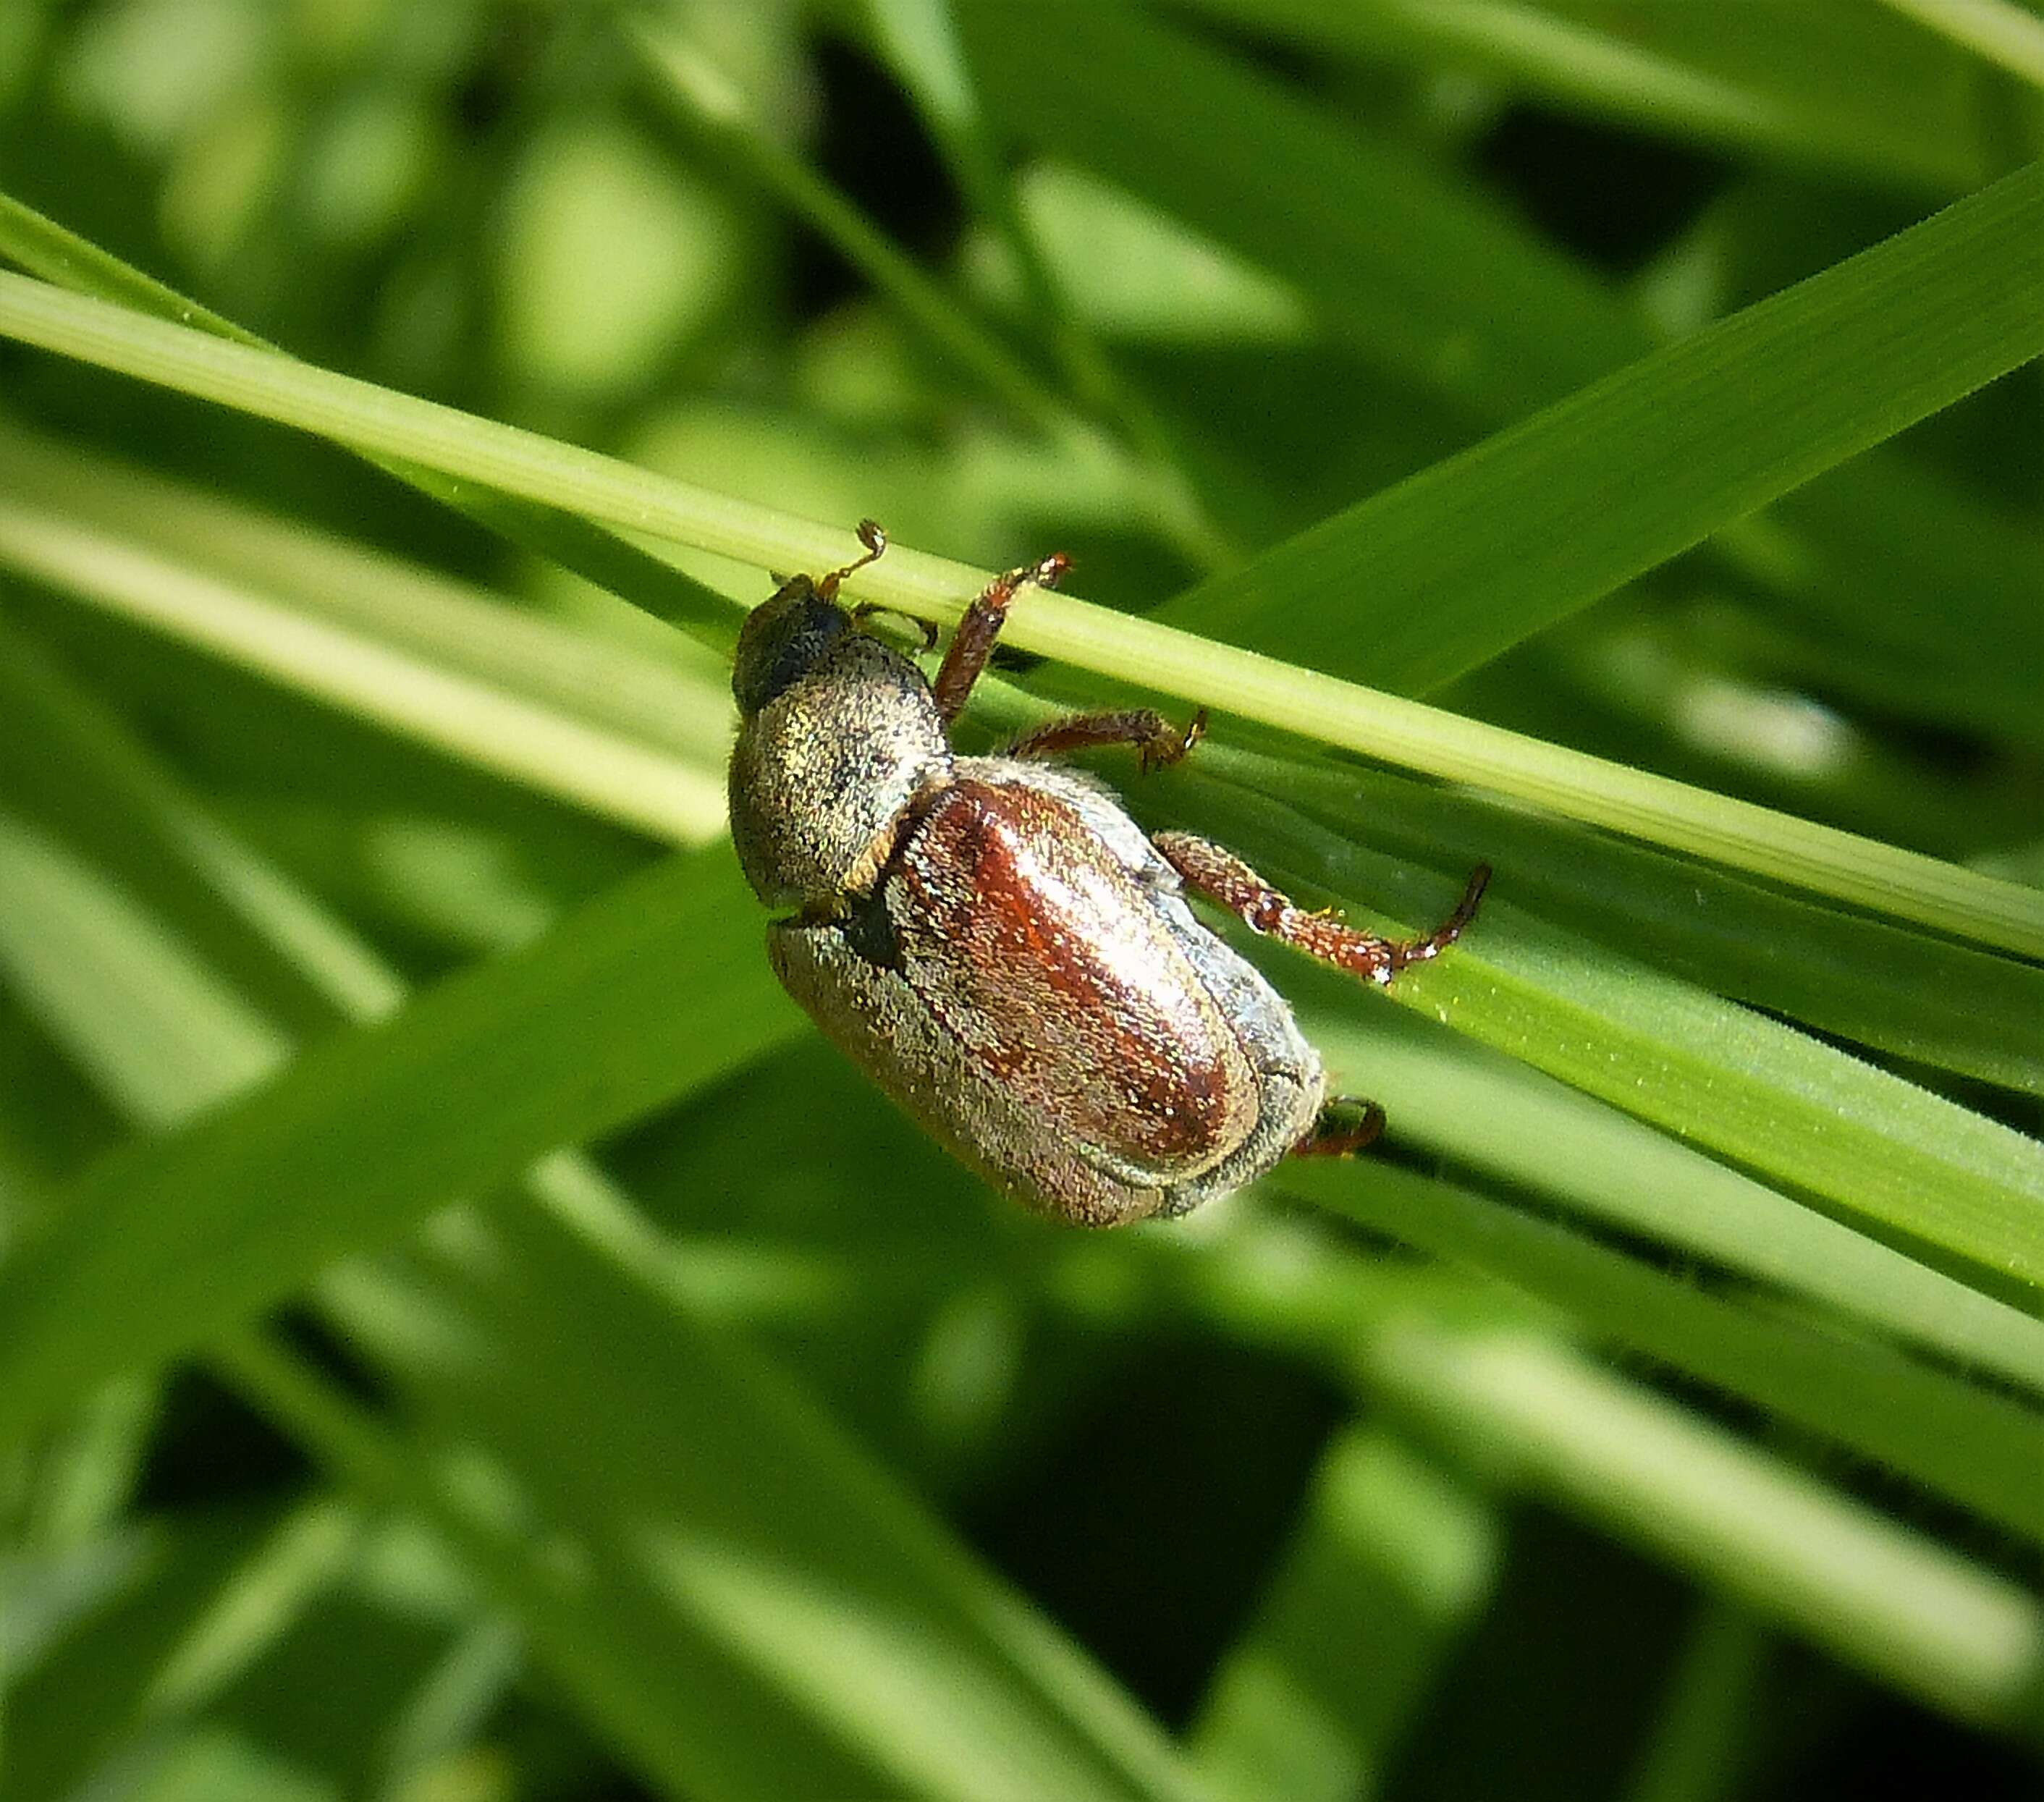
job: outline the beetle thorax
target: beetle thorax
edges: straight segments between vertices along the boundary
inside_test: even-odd
[[[869,888],[892,846],[909,804],[948,779],[951,755],[927,682],[909,659],[871,637],[849,633],[831,645],[809,671],[742,722],[728,774],[731,822],[736,853],[752,889],[769,905],[828,908]]]

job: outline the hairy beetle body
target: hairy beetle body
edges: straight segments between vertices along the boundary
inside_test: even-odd
[[[1282,1001],[1252,966],[1195,919],[1174,870],[1109,796],[1068,774],[999,759],[959,759],[954,777],[902,836],[864,907],[880,917],[776,923],[769,949],[782,982],[831,1038],[954,1154],[1018,1201],[1092,1225],[1181,1212],[1260,1175],[1310,1131],[1324,1099],[1323,1072]]]
[[[846,571],[791,579],[747,620],[733,670],[743,718],[729,771],[733,836],[747,878],[763,901],[797,910],[769,928],[769,956],[782,984],[828,1035],[941,1143],[996,1186],[1032,1207],[1089,1226],[1177,1215],[1252,1181],[1290,1152],[1347,1151],[1373,1138],[1383,1117],[1373,1106],[1344,1124],[1327,1107],[1323,1069],[1285,1004],[1258,972],[1192,913],[1188,882],[1266,930],[1376,980],[1451,943],[1472,913],[1485,873],[1479,870],[1455,916],[1427,940],[1381,940],[1295,908],[1224,850],[1181,834],[1147,836],[1101,784],[1028,758],[1083,745],[1128,742],[1149,762],[1183,756],[1204,725],[1203,713],[1181,733],[1147,709],[1079,717],[1031,733],[1002,758],[955,757],[947,728],[988,657],[1014,588],[1062,573],[1055,558],[993,583],[968,611],[933,685],[907,656],[857,631],[835,597]],[[886,541],[870,521],[860,529],[871,560]]]

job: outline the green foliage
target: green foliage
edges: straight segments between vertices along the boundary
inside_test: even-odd
[[[1823,1789],[1891,1745],[1982,1796],[2027,1791],[2044,1736],[2044,814],[2038,354],[2044,352],[2044,32],[2014,2],[1680,10],[1630,4],[889,0],[824,7],[289,9],[113,0],[0,13],[0,1796],[533,1796],[1305,1798],[1458,1793],[1697,1798]],[[772,573],[841,562],[863,513],[896,540],[856,597],[943,622],[993,568],[1067,546],[1073,592],[1022,598],[1008,641],[1039,659],[982,685],[965,729],[982,743],[1074,701],[1208,706],[1213,732],[1187,767],[1126,786],[1142,819],[1212,832],[1309,903],[1410,929],[1439,916],[1478,859],[1496,875],[1468,940],[1381,996],[1258,946],[1341,1085],[1388,1108],[1379,1152],[1295,1167],[1187,1222],[1097,1237],[1022,1216],[981,1192],[825,1051],[774,984],[720,825],[728,644]]]

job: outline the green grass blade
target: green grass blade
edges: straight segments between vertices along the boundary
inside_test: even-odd
[[[2044,352],[2044,161],[2031,165],[1864,253],[1625,368],[1520,424],[1350,509],[1170,605],[1171,623],[1250,644],[1282,618],[1288,652],[1320,668],[1413,693],[1444,682]],[[1316,596],[1368,594],[1378,612],[1360,632],[1347,608],[1317,607]]]
[[[2036,1476],[2044,1466],[2044,1415],[1980,1390],[1873,1342],[1838,1335],[1791,1317],[1777,1317],[1683,1284],[1645,1265],[1477,1194],[1378,1163],[1350,1170],[1298,1166],[1283,1175],[1283,1187],[1435,1254],[1485,1270],[1558,1304],[1598,1335],[1667,1363],[1875,1461],[2032,1540],[2044,1539],[2044,1500]]]
[[[566,512],[448,480],[441,472],[404,459],[371,459],[388,473],[524,547],[554,559],[659,617],[693,629],[717,630],[723,623],[723,609],[702,586],[622,537]],[[227,341],[267,348],[267,341],[178,292],[13,198],[0,192],[0,256],[54,284],[213,333]]]
[[[1731,1802],[1744,1785],[1773,1637],[1750,1610],[1712,1597],[1699,1606],[1646,1742],[1636,1759],[1622,1802]]]
[[[236,1381],[371,1495],[422,1508],[511,1605],[551,1666],[652,1780],[696,1794],[762,1798],[847,1789],[976,1801],[989,1792],[1184,1800],[1197,1792],[1156,1730],[1056,1634],[1005,1593],[782,1382],[682,1304],[690,1291],[664,1280],[664,1249],[601,1177],[571,1154],[553,1155],[528,1176],[527,1197],[505,1203],[503,1256],[477,1264],[447,1251],[492,1230],[478,1222],[421,1256],[431,1270],[393,1343],[387,1283],[359,1273],[324,1284],[332,1318],[378,1350],[422,1416],[416,1439],[391,1441],[354,1414],[306,1372],[244,1339],[217,1354]],[[6,912],[0,945],[19,935],[67,951],[67,992],[50,998],[63,1037],[99,1074],[148,1066],[167,1089],[161,1116],[217,1101],[223,1082],[252,1077],[241,1043],[257,1027],[185,1008],[186,1038],[136,1043],[93,970],[115,965],[129,997],[164,986],[162,958],[140,965],[115,926],[97,932],[68,890]],[[638,1442],[574,1511],[596,1541],[588,1580],[565,1579],[557,1558],[450,1468],[436,1422],[454,1420],[467,1450],[532,1498],[587,1466],[594,1443]],[[770,1628],[775,1583],[838,1593],[847,1607],[825,1633],[903,1635],[928,1654],[920,1661],[759,1658],[758,1632]],[[234,1301],[235,1279],[201,1243],[189,1279],[140,1278],[124,1313],[189,1307],[188,1342],[209,1341]],[[79,1279],[96,1232],[134,1235],[85,1201],[28,1254],[43,1264],[34,1286]],[[481,1366],[445,1366],[415,1331],[434,1312],[451,1325],[501,1339]],[[739,1566],[709,1555],[694,1588],[674,1582],[677,1555],[691,1543],[741,1550],[770,1586],[765,1593],[717,1587]],[[282,1224],[271,1200],[310,1198],[303,1168],[244,1194],[248,1235]],[[728,1045],[747,1029],[713,1024],[728,997],[712,993],[687,1035]],[[336,1190],[361,1199],[367,1153],[336,1146]],[[148,819],[177,799],[159,781],[127,789],[127,809]],[[666,1014],[690,1016],[689,990],[641,965]],[[568,1082],[615,1093],[618,1071],[584,1065]],[[734,1708],[775,1731],[732,1738],[718,1731]],[[715,953],[766,982],[755,944]],[[38,1331],[10,1309],[4,1362]],[[626,1480],[626,1470],[671,1475],[659,1494]],[[156,1354],[132,1336],[108,1349],[120,1361]],[[592,1029],[632,1033],[631,1020],[598,1011]],[[586,1372],[562,1364],[568,1339],[591,1362]],[[750,908],[728,910],[751,941],[757,922]],[[188,969],[170,979],[180,994],[204,974]],[[470,1108],[462,1136],[491,1131]],[[259,932],[265,916],[222,905]],[[659,1410],[644,1405],[649,1379],[664,1397]],[[0,1288],[22,1274],[13,1262],[0,1269]]]
[[[689,760],[551,705],[507,693],[501,684],[389,643],[390,634],[356,631],[272,595],[206,574],[93,528],[0,500],[0,561],[129,621],[170,634],[350,712],[405,732],[482,769],[544,790],[670,843],[697,845],[720,833],[725,810],[722,782],[699,760]],[[511,626],[524,640],[558,642],[566,660],[582,647],[573,632],[528,618]]]
[[[1488,1187],[1531,1197],[1596,1228],[1662,1246],[1679,1261],[1693,1260],[1834,1310],[1845,1320],[2044,1396],[2044,1320],[1977,1290],[1578,1090],[1402,1009],[1364,1007],[1337,984],[1303,982],[1296,969],[1272,963],[1339,1085],[1366,1094],[1387,1108],[1391,1142],[1458,1170],[1480,1173]]]
[[[1515,1488],[1580,1512],[1631,1544],[1681,1559],[1717,1589],[1959,1719],[2034,1735],[2035,1696],[2044,1671],[2044,1608],[2019,1586],[1751,1450],[1725,1430],[1591,1366],[1569,1351],[1522,1335],[1450,1336],[1420,1324],[1390,1329],[1361,1359],[1362,1377],[1407,1419]]]
[[[1493,892],[1480,925],[1449,958],[1404,974],[1393,996],[1579,1087],[1821,1200],[1827,1208],[1958,1270],[1970,1284],[2020,1299],[2044,1291],[2044,1148],[2019,1134],[1760,1016],[1591,947]],[[1174,771],[1173,784],[1198,791],[1197,816],[1280,883],[1305,882],[1412,926],[1445,915],[1458,884],[1435,878],[1415,885],[1403,871],[1258,795]],[[1321,983],[1317,973],[1303,969],[1293,988]]]
[[[1219,1787],[1239,1802],[1346,1802],[1377,1793],[1399,1735],[1443,1673],[1443,1667],[1490,1595],[1501,1556],[1500,1520],[1481,1494],[1386,1431],[1350,1429],[1324,1452],[1282,1563],[1266,1587],[1256,1616],[1217,1669],[1190,1733],[1192,1750]]]
[[[1481,799],[1376,771],[1312,770],[1216,746],[1201,768],[1286,800],[1334,831],[1366,831],[1371,842],[1441,870],[1487,862],[1498,873],[1497,892],[1708,989],[1912,1061],[2034,1094],[2044,1094],[2044,1045],[2035,1024],[2044,1015],[2044,970],[1774,892],[1750,882]]]
[[[134,1526],[90,1549],[68,1586],[90,1593],[93,1605],[49,1644],[19,1646],[25,1668],[14,1672],[7,1750],[10,1796],[62,1796],[90,1792],[95,1776],[146,1764],[152,1741],[208,1706],[265,1656],[340,1578],[359,1539],[362,1523],[352,1509],[326,1494],[282,1507],[272,1504]]]
[[[10,1324],[0,1351],[0,1439],[13,1439],[48,1407],[102,1377],[192,1347],[223,1318],[275,1304],[339,1254],[386,1241],[451,1197],[498,1185],[549,1147],[599,1134],[725,1071],[793,1031],[800,1017],[778,993],[758,951],[758,912],[728,855],[719,851],[670,860],[617,887],[529,950],[450,979],[386,1027],[321,1044],[298,1059],[270,1086],[162,1141],[115,1153],[73,1185],[55,1224],[0,1268],[0,1314]]]
[[[1594,378],[1649,344],[1644,325],[1561,253],[1522,232],[1500,208],[1473,199],[1408,151],[1366,140],[1351,126],[1281,94],[1273,83],[1135,8],[1075,8],[1050,0],[1004,0],[959,8],[960,30],[989,107],[1011,131],[1142,196],[1297,286],[1322,327],[1372,359],[1486,417],[1512,417]]]
[[[635,827],[688,840],[714,824],[719,802],[703,766],[721,756],[730,713],[720,674],[688,676],[416,570],[119,467],[0,431],[0,477],[21,495],[119,529],[112,559],[92,557],[88,538],[44,522],[38,541],[56,538],[72,555],[38,565],[46,577],[75,571],[68,589],[293,681],[295,663],[235,623],[275,623],[275,608],[235,593],[214,605],[176,609],[173,597],[194,585],[182,563],[156,569],[125,544],[130,535],[279,593],[294,608],[367,634],[344,642],[369,661],[419,654],[448,669],[455,692],[473,695],[477,678],[505,692],[495,712],[537,709],[554,740],[586,723],[600,732],[592,764],[537,751],[522,732],[479,742],[482,760]],[[2044,1087],[2044,1051],[2033,1027],[2044,1002],[2044,973],[1785,897],[1496,805],[1368,772],[1314,771],[1212,744],[1201,767],[1289,798],[1336,828],[1367,820],[1373,838],[1434,863],[1491,862],[1513,893],[1593,928],[1618,946],[1722,992],[1915,1059],[2033,1091]],[[344,701],[347,658],[308,659],[294,686]],[[362,710],[403,728],[386,684],[357,683]],[[428,741],[459,749],[458,721],[429,714],[415,729]],[[654,772],[650,782],[612,780],[636,755]]]
[[[980,218],[997,235],[1020,277],[1025,298],[1024,317],[1044,339],[1076,402],[1113,426],[1155,473],[1166,524],[1178,548],[1196,563],[1218,567],[1239,561],[1241,554],[1217,526],[1181,451],[1147,396],[1118,369],[1078,312],[1051,267],[1020,204],[1004,153],[979,98],[958,27],[953,0],[866,0],[865,20],[874,48],[899,80]]]
[[[1659,332],[1593,274],[1562,257],[1515,218],[1415,156],[1373,144],[1353,118],[1333,119],[1281,85],[1141,13],[1011,4],[969,11],[978,76],[1012,133],[1089,169],[1287,283],[1329,333],[1493,425],[1505,425],[1652,350]],[[1824,504],[1787,536],[1777,521],[1719,533],[1713,549],[1774,601],[1798,606],[1806,588],[1821,590],[1847,642],[1884,643],[1916,632],[1941,586],[1928,545],[1900,564],[1864,553],[1865,541],[1892,532],[1894,520],[1951,511],[1936,487],[1894,457],[1875,451],[1823,478]],[[1868,31],[1849,9],[1815,27],[1816,40],[1844,39],[1838,51],[1777,53],[1771,40],[1792,28],[1777,10],[1749,20],[1754,73],[1777,80],[1779,63],[1839,83],[1888,120],[1909,109],[1866,100],[1892,85],[1915,98],[1926,89],[1920,36],[1888,21]],[[1271,652],[1320,666],[1326,640],[1342,632],[1372,649],[1370,682],[1417,693],[1395,663],[1377,612],[1392,608],[1384,590],[1312,588],[1287,616],[1263,619],[1258,643]],[[1996,700],[2015,691],[2002,654],[2028,662],[2033,634],[1984,618],[1945,640],[1931,663],[1949,694]],[[1628,21],[1627,32],[1723,52],[1742,30],[1716,17],[1688,23],[1665,7]],[[1989,563],[2005,594],[2033,592],[2039,567],[2034,555],[1983,554],[1998,534],[1990,528],[1961,559],[1976,568]],[[1332,448],[1374,424],[1309,415],[1298,426]],[[1417,601],[1390,624],[1422,637],[1440,628]],[[1847,75],[1855,51],[1870,54],[1878,79]],[[1427,25],[1451,29],[1454,9],[1427,7]],[[1322,28],[1340,31],[1346,9],[1318,10]],[[1503,10],[1486,6],[1472,25],[1495,25]],[[1948,148],[1954,134],[1941,125],[1925,136]]]
[[[2044,90],[2044,21],[2011,0],[1884,0],[1891,10],[1941,33],[2037,88]]]
[[[667,1729],[671,1739],[690,1729],[697,1782],[751,1796],[838,1793],[862,1765],[883,1791],[931,1797],[1189,1796],[1194,1788],[1157,1732],[1040,1621],[991,1584],[878,1470],[821,1432],[771,1371],[733,1354],[677,1308],[664,1278],[665,1249],[636,1217],[598,1199],[544,1211],[513,1205],[429,1239],[394,1271],[383,1321],[375,1286],[336,1290],[334,1304],[373,1359],[398,1354],[392,1379],[415,1404],[421,1439],[481,1433],[523,1505],[571,1528],[651,1659],[665,1694],[699,1692]],[[811,1714],[805,1734],[778,1750],[834,1749],[839,1775],[772,1773],[773,1752],[741,1751],[767,1771],[718,1780],[717,1718],[760,1706],[746,1695],[753,1688],[800,1696]],[[455,1353],[436,1360],[412,1351],[422,1318]],[[620,1264],[644,1279],[620,1283]]]
[[[1191,0],[1195,10],[1307,46],[1374,63],[1392,59],[1431,72],[1443,66],[1477,69],[1508,87],[1561,107],[1613,119],[1645,133],[1799,162],[1911,189],[1970,187],[1988,173],[1981,131],[1960,57],[1939,55],[1919,31],[1850,0],[1801,0],[1793,7],[1611,7],[1596,0],[1467,4],[1459,0],[1371,0],[1327,9],[1305,0]]]
[[[1566,813],[1988,942],[2044,956],[2044,897],[1931,859],[1503,732],[1054,594],[1032,593],[1017,603],[1006,632],[1009,643],[1354,750],[1541,801]],[[348,441],[405,453],[449,471],[772,569],[824,568],[855,555],[845,533],[647,473],[596,455],[247,348],[223,343],[0,274],[0,332]],[[939,618],[955,618],[984,577],[962,566],[897,548],[882,565],[855,578],[859,596]]]

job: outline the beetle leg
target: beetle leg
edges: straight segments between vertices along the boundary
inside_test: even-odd
[[[1431,960],[1458,938],[1473,918],[1490,874],[1488,865],[1477,865],[1456,909],[1443,924],[1425,937],[1408,940],[1389,939],[1359,932],[1335,915],[1301,909],[1232,853],[1194,835],[1167,831],[1154,836],[1153,843],[1189,886],[1239,915],[1254,932],[1270,936],[1318,959],[1384,986],[1409,964]]]
[[[1054,586],[1070,567],[1069,559],[1062,553],[1053,553],[1032,567],[1011,571],[990,582],[969,606],[959,624],[932,687],[939,717],[947,726],[958,717],[973,686],[987,664],[1015,593],[1024,586]]]
[[[1208,714],[1203,707],[1196,711],[1186,727],[1178,728],[1155,709],[1143,709],[1074,715],[1052,720],[1012,742],[1002,754],[1012,758],[1043,755],[1094,747],[1128,744],[1136,746],[1143,772],[1180,762],[1205,733]]]
[[[1292,1149],[1290,1155],[1302,1157],[1339,1157],[1349,1155],[1370,1145],[1381,1135],[1386,1123],[1385,1112],[1377,1103],[1341,1096],[1329,1101],[1322,1109],[1313,1125]]]
[[[855,534],[864,549],[864,554],[853,562],[815,579],[814,591],[825,600],[835,600],[840,586],[845,579],[879,559],[887,548],[889,541],[884,529],[874,521],[868,517],[859,521]]]

